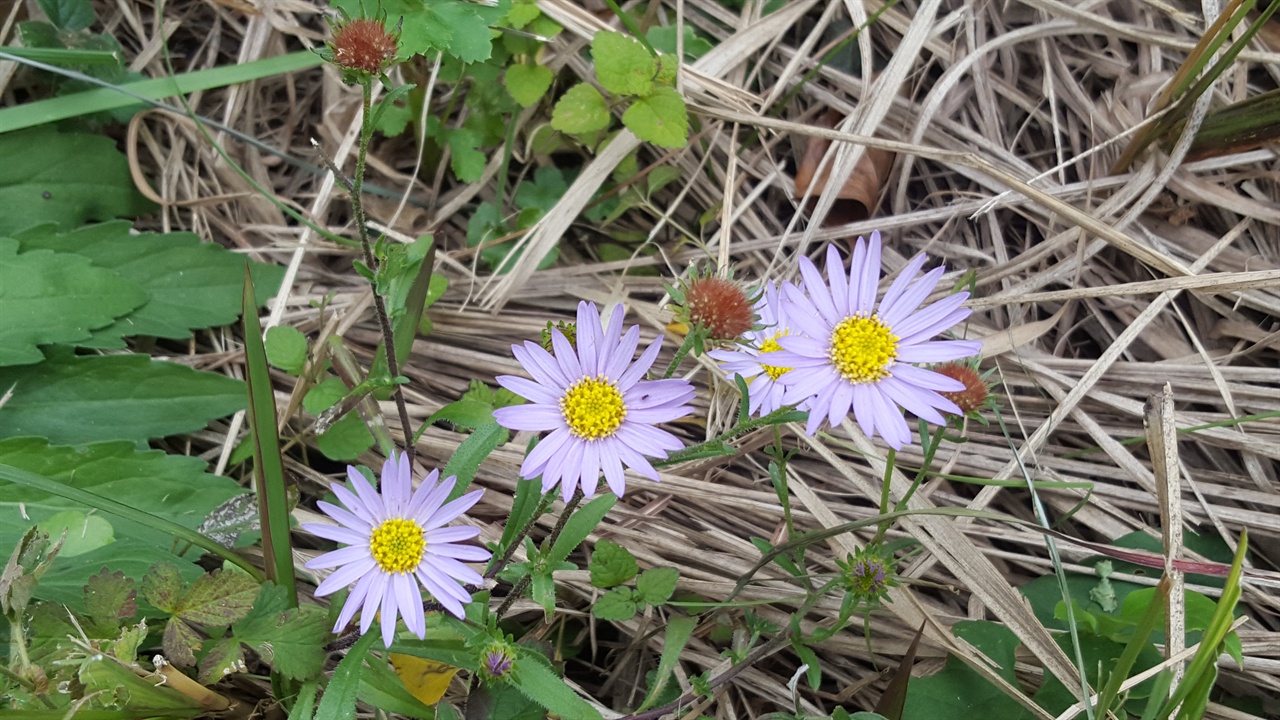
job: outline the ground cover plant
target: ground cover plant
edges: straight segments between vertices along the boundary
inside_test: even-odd
[[[1255,718],[1280,714],[1275,628],[1276,264],[1271,4],[1084,6],[1035,1],[1002,4],[557,0],[115,4],[38,0],[14,7],[0,42],[0,425],[0,718],[889,718]]]

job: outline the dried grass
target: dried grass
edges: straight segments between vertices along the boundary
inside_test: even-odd
[[[909,0],[887,9],[855,42],[865,73],[822,67],[777,117],[764,114],[812,69],[829,23],[861,24],[880,4],[805,0],[760,19],[753,1],[739,14],[709,0],[682,0],[655,9],[665,23],[687,22],[720,44],[681,73],[681,86],[702,125],[690,149],[662,154],[624,132],[586,164],[561,202],[521,239],[525,257],[509,275],[485,275],[464,240],[468,205],[485,187],[457,187],[445,172],[410,183],[416,164],[410,144],[389,140],[374,150],[372,185],[401,189],[370,201],[371,216],[402,240],[433,228],[440,248],[437,267],[453,288],[430,312],[436,330],[416,342],[408,367],[410,416],[419,421],[463,392],[469,379],[519,371],[507,346],[536,335],[548,320],[569,319],[577,300],[623,301],[652,337],[668,318],[659,281],[620,272],[651,267],[668,276],[709,260],[733,263],[741,276],[788,277],[795,256],[881,228],[888,239],[885,262],[894,271],[919,251],[949,265],[949,281],[977,273],[970,334],[987,339],[984,367],[996,368],[1013,437],[971,424],[964,445],[945,447],[937,462],[950,475],[1019,480],[1024,465],[1035,478],[1091,483],[1089,502],[1071,520],[1069,533],[1100,542],[1137,529],[1160,537],[1157,477],[1184,477],[1165,512],[1230,544],[1248,526],[1257,568],[1277,568],[1279,423],[1270,419],[1182,434],[1154,470],[1146,447],[1117,441],[1143,435],[1144,402],[1169,382],[1175,402],[1164,420],[1181,429],[1280,409],[1277,366],[1280,238],[1274,154],[1265,150],[1182,165],[1186,144],[1148,155],[1127,175],[1109,176],[1106,170],[1204,24],[1198,10],[1155,3],[1067,4],[1051,0],[980,4]],[[868,708],[884,684],[876,673],[902,655],[916,626],[927,619],[923,659],[949,651],[983,662],[948,630],[955,620],[993,617],[1016,631],[1028,651],[1017,669],[1025,680],[1055,672],[1072,687],[1070,663],[1012,588],[1050,571],[1041,534],[983,520],[918,516],[898,526],[928,550],[901,572],[907,581],[869,625],[870,649],[857,633],[843,633],[819,648],[832,692],[801,693],[800,708],[817,714],[838,698]],[[166,204],[156,226],[187,229],[290,269],[269,318],[316,336],[338,335],[366,363],[377,341],[367,290],[350,269],[351,253],[288,221],[233,173],[187,122],[152,114],[140,120],[137,155]],[[672,468],[658,485],[636,481],[597,534],[625,542],[645,563],[680,567],[683,590],[722,599],[759,555],[747,538],[784,539],[781,513],[756,450],[767,438],[748,436],[738,457]],[[328,69],[190,97],[194,111],[246,132],[304,165],[216,136],[257,181],[322,225],[350,234],[348,207],[330,177],[316,173],[311,137],[349,168],[358,98]],[[102,6],[112,29],[149,74],[164,73],[159,38],[166,34],[178,71],[245,61],[321,41],[320,7],[300,0],[258,0],[255,4],[175,2],[160,23],[151,8],[127,2]],[[869,517],[878,501],[883,452],[850,427],[833,439],[795,440],[804,451],[789,468],[799,528],[812,529]],[[660,218],[633,211],[616,225],[647,236],[659,253],[622,262],[600,262],[578,215],[623,156],[638,149],[641,160],[679,166],[685,174],[659,197]],[[570,668],[605,705],[630,702],[659,645],[654,617],[622,624],[623,638],[598,637],[583,611],[597,592],[581,572],[564,574],[567,628],[589,627],[571,641],[591,644],[597,664]],[[1273,695],[1280,689],[1280,651],[1274,591],[1248,585],[1243,598],[1245,667],[1223,666],[1223,684]],[[876,218],[842,227],[821,225],[841,182],[868,146],[899,154]],[[705,712],[742,718],[792,703],[785,685],[799,662],[784,651],[745,674]],[[1030,518],[1028,494],[1015,485],[973,486],[937,477],[926,484],[912,506],[968,507]],[[544,60],[569,75],[590,73],[577,53],[609,17],[567,0],[541,0],[543,10],[567,26]],[[526,437],[495,452],[476,478],[489,491],[478,512],[487,539],[499,537]],[[810,218],[795,213],[792,146],[807,136],[828,138],[831,177]],[[700,387],[698,421],[677,427],[692,442],[723,426],[734,406],[732,391],[703,368],[689,374]],[[1259,47],[1240,56],[1252,72],[1230,72],[1215,87],[1215,101],[1245,97],[1275,84],[1261,69],[1280,57]],[[235,333],[209,333],[192,346],[190,363],[240,373]],[[759,613],[779,623],[800,595],[767,569],[742,598],[775,600]],[[239,421],[193,437],[193,447],[223,468],[238,435]],[[724,662],[703,626],[686,651],[680,681]],[[417,446],[422,463],[441,466],[462,436],[433,427]],[[313,420],[298,411],[293,385],[282,378],[278,390],[287,436],[306,435]],[[839,536],[815,553],[819,572],[865,539]],[[1055,517],[1077,506],[1084,490],[1041,490]],[[324,484],[323,464],[294,462],[291,469],[308,490]],[[544,250],[559,245],[564,261],[549,271],[532,267]],[[847,119],[833,131],[807,121],[830,108]],[[1089,550],[1064,544],[1067,568],[1081,572]],[[806,627],[833,615],[831,600],[805,618]],[[432,98],[441,108],[454,88],[434,85]],[[698,216],[718,207],[717,222],[699,231]],[[1250,717],[1212,704],[1210,718]],[[920,460],[917,447],[898,454],[907,468]],[[520,150],[512,167],[535,162]]]

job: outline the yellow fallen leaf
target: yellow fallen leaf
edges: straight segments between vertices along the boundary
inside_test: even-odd
[[[395,671],[411,694],[427,706],[432,706],[439,702],[446,691],[452,679],[459,669],[439,662],[411,655],[391,653],[389,659]]]

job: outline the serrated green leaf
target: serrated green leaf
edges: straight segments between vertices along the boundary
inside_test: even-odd
[[[635,577],[639,570],[636,558],[625,548],[611,540],[600,540],[594,547],[589,566],[591,584],[599,588],[607,589],[624,583]]]
[[[638,41],[613,31],[597,32],[591,43],[591,52],[595,65],[597,78],[601,86],[611,94],[628,96],[646,96],[654,89],[653,80],[657,68],[655,60]]]
[[[214,373],[197,371],[180,364],[155,360],[141,354],[77,357],[67,352],[50,351],[45,362],[38,365],[0,368],[0,388],[13,388],[13,394],[0,411],[0,437],[39,436],[61,445],[111,440],[130,440],[135,442],[202,429],[209,421],[245,408],[246,394],[243,382]]]
[[[323,669],[326,658],[324,646],[330,634],[330,623],[327,612],[315,605],[304,605],[289,609],[286,590],[271,583],[263,583],[250,613],[234,626],[234,635],[240,641],[251,646],[281,673],[292,679],[305,680],[318,674]]]
[[[508,67],[504,77],[504,84],[514,100],[523,107],[531,107],[539,102],[549,89],[554,78],[554,73],[547,67],[540,65],[515,64]]]
[[[380,637],[379,633],[370,632],[360,637],[338,664],[321,700],[316,716],[316,720],[352,720],[355,716],[357,699],[365,660],[375,639]]]
[[[75,343],[84,347],[123,348],[122,338],[141,335],[178,339],[188,338],[193,330],[231,324],[240,316],[245,258],[214,243],[206,243],[193,233],[134,234],[128,222],[110,222],[84,227],[68,233],[58,233],[56,227],[48,225],[30,229],[16,236],[23,250],[44,249],[86,257],[97,267],[105,268],[138,285],[148,298],[141,306],[106,327],[96,330],[89,341]],[[258,290],[256,304],[263,305],[278,289],[285,270],[280,266],[249,261]]]
[[[185,620],[205,625],[220,627],[229,626],[245,617],[251,610],[259,589],[258,583],[246,574],[236,571],[218,569],[199,578],[185,593],[173,613]]]
[[[202,568],[175,555],[171,537],[161,545],[140,541],[130,538],[118,538],[114,543],[72,558],[60,558],[42,579],[36,591],[36,597],[78,610],[83,602],[83,587],[87,578],[104,568],[124,573],[127,577],[142,578],[156,564],[168,561],[177,561],[180,577],[192,581],[203,572]],[[196,553],[190,553],[191,559],[196,558]]]
[[[176,612],[185,583],[179,573],[178,567],[171,563],[165,562],[153,566],[143,578],[141,592],[143,599],[155,607],[167,613],[172,614]]]
[[[388,105],[385,99],[377,104],[381,112],[374,113],[377,118],[375,130],[387,137],[395,137],[404,133],[410,122],[414,119],[410,108],[404,104],[392,102]]]
[[[422,720],[438,720],[435,707],[426,705],[409,691],[401,677],[384,663],[369,663],[362,674],[360,690],[358,696],[361,701],[380,710]]]
[[[578,509],[565,523],[561,533],[547,555],[548,561],[554,563],[563,562],[587,538],[617,501],[616,495],[606,494],[592,500]]]
[[[677,90],[667,87],[659,87],[647,96],[635,99],[622,116],[623,124],[642,140],[666,148],[682,148],[687,144],[688,134],[688,118],[686,105]]]
[[[174,615],[166,621],[162,639],[162,647],[169,661],[181,666],[188,667],[195,666],[196,662],[195,651],[200,647],[201,641],[199,636],[191,626]]]
[[[373,446],[375,439],[360,415],[358,411],[351,411],[335,422],[323,433],[316,437],[316,447],[330,460],[344,461],[353,460]]]
[[[541,15],[541,11],[537,6],[536,2],[518,1],[513,3],[511,8],[506,17],[506,21],[509,26],[514,29],[520,29],[532,22]]]
[[[498,8],[486,8],[476,4],[461,2],[457,0],[435,0],[428,5],[428,11],[435,21],[443,24],[450,29],[452,36],[447,47],[442,49],[466,63],[479,63],[489,59],[492,53],[492,34],[488,27],[505,13],[507,9],[501,8],[497,15]]]
[[[601,620],[614,621],[624,621],[629,620],[635,616],[639,609],[635,592],[628,588],[618,587],[605,592],[592,606],[591,611],[593,616]]]
[[[644,571],[637,579],[637,593],[642,600],[651,605],[660,605],[669,600],[675,590],[679,577],[679,570],[673,567],[658,567]]]
[[[273,326],[266,331],[264,342],[267,356],[271,365],[293,375],[297,375],[301,373],[308,355],[308,349],[306,336],[295,328],[288,326]]]
[[[450,496],[451,499],[459,497],[468,489],[481,463],[498,447],[505,443],[510,436],[509,431],[491,420],[477,427],[475,431],[463,441],[448,462],[442,473],[443,477],[457,476],[456,486]]]
[[[216,683],[225,676],[237,671],[243,666],[243,651],[239,642],[231,638],[222,638],[213,643],[212,647],[199,659],[198,668],[200,681],[207,684]]]
[[[545,213],[550,211],[563,197],[569,186],[563,172],[558,167],[539,167],[534,173],[532,182],[527,180],[519,185],[514,195],[515,204],[522,209],[537,209]]]
[[[41,250],[19,253],[19,242],[9,239],[0,239],[0,306],[6,309],[0,316],[0,365],[37,363],[45,357],[36,346],[89,340],[92,330],[113,324],[115,320],[147,302],[148,295],[135,283],[108,269],[94,266],[84,257]]]
[[[514,663],[512,674],[515,686],[527,697],[561,718],[565,720],[600,720],[601,716],[597,710],[580,697],[551,669],[546,660],[523,648],[517,648],[519,653]]]
[[[117,628],[120,621],[133,617],[138,609],[136,601],[137,591],[133,579],[125,576],[122,571],[111,572],[104,568],[89,579],[84,588],[85,611],[89,619],[100,628],[110,627]]]
[[[149,211],[153,206],[135,190],[126,159],[110,138],[84,133],[60,133],[48,125],[37,128],[0,134],[0,156],[6,160],[0,167],[0,206],[6,210],[0,214],[0,235],[7,236],[39,224],[51,222],[63,228],[76,227],[86,222],[136,216]]]
[[[551,125],[555,130],[571,134],[583,134],[602,130],[608,126],[611,118],[605,99],[595,87],[586,83],[581,83],[568,89],[555,104],[552,114]]]

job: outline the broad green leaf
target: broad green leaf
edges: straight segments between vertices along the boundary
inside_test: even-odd
[[[19,242],[0,238],[0,306],[6,309],[0,313],[0,365],[37,363],[45,357],[36,346],[89,340],[92,330],[113,324],[115,320],[147,302],[147,293],[135,283],[106,268],[92,266],[88,259],[77,255],[38,250],[19,253]]]
[[[629,620],[635,616],[639,610],[636,593],[628,588],[618,587],[605,592],[592,606],[591,611],[593,616],[601,620],[616,621],[624,621]]]
[[[447,131],[446,140],[451,152],[451,168],[458,179],[464,182],[476,182],[482,177],[487,160],[485,154],[479,150],[480,140],[474,131],[468,128],[458,128]]]
[[[115,541],[114,530],[110,522],[98,514],[89,515],[78,510],[63,510],[40,522],[37,526],[43,531],[49,533],[51,537],[61,537],[65,534],[65,539],[60,553],[62,557],[74,557],[107,545]]]
[[[645,32],[646,37],[654,48],[664,54],[673,55],[677,52],[677,29],[675,25],[665,26],[655,25]],[[684,24],[684,45],[683,49],[687,59],[696,60],[714,47],[712,43],[700,36],[690,24]]]
[[[201,639],[195,629],[175,615],[166,620],[162,637],[162,647],[169,660],[178,665],[186,667],[190,667],[196,664],[195,651],[201,646]]]
[[[251,610],[259,589],[258,583],[246,574],[237,571],[217,569],[200,577],[188,590],[179,602],[174,614],[185,620],[215,627],[229,626],[245,617]]]
[[[639,571],[638,565],[633,555],[625,548],[611,540],[600,540],[594,547],[589,566],[591,584],[599,588],[606,589],[625,583],[636,575]]]
[[[39,5],[48,17],[51,23],[61,30],[73,32],[86,29],[92,25],[95,20],[95,13],[90,0],[39,0]]]
[[[75,343],[85,347],[123,348],[122,337],[145,335],[185,340],[193,330],[230,324],[240,317],[245,258],[214,243],[203,242],[193,233],[133,234],[128,222],[111,222],[84,227],[68,233],[58,233],[56,227],[48,225],[30,229],[16,236],[23,250],[44,249],[87,257],[96,267],[105,268],[138,285],[148,297],[140,307],[107,327],[96,330],[91,341]],[[249,261],[258,290],[256,301],[263,305],[278,289],[284,270],[281,266]]]
[[[352,411],[341,418],[316,438],[316,447],[330,460],[344,461],[353,460],[374,445],[374,438],[358,411]]]
[[[514,64],[507,68],[504,78],[504,83],[512,98],[523,107],[530,107],[538,103],[550,88],[554,75],[550,69],[541,65]]]
[[[364,671],[358,696],[361,701],[388,713],[394,713],[421,720],[437,720],[434,702],[428,705],[411,693],[396,671],[387,668],[386,663],[369,663]],[[393,662],[401,658],[421,659],[415,656],[393,655]],[[447,678],[441,678],[446,686],[454,674],[450,673]]]
[[[232,630],[239,641],[251,646],[281,673],[293,679],[304,680],[318,675],[323,668],[327,657],[324,646],[330,635],[330,623],[327,612],[315,605],[303,605],[290,609],[287,590],[267,581],[262,585],[251,610]]]
[[[479,427],[461,443],[442,471],[442,477],[457,476],[457,483],[451,495],[451,499],[461,496],[469,487],[481,463],[498,447],[505,443],[509,437],[509,431],[491,420]]]
[[[686,146],[688,137],[688,116],[685,104],[678,91],[673,88],[663,87],[655,89],[650,95],[635,99],[622,116],[623,124],[641,139],[662,147],[677,149]]]
[[[536,2],[531,2],[527,0],[517,0],[512,5],[505,19],[509,26],[514,29],[520,29],[532,22],[541,15],[541,11],[537,6]]]
[[[517,206],[523,209],[536,208],[544,213],[550,211],[562,198],[567,191],[569,186],[564,174],[558,167],[539,167],[534,173],[532,182],[528,181],[522,182],[516,190],[514,200]]]
[[[198,371],[181,364],[154,360],[142,354],[81,357],[64,351],[47,353],[49,359],[38,365],[0,368],[0,388],[13,388],[13,395],[0,410],[0,437],[40,436],[60,445],[124,439],[137,442],[202,429],[210,420],[228,415],[246,406],[245,384],[220,374]]]
[[[582,134],[602,130],[608,126],[611,117],[604,98],[594,86],[586,83],[580,83],[569,88],[556,103],[553,109],[551,123],[552,128],[561,132],[572,134]]]
[[[198,458],[170,455],[154,450],[139,451],[133,442],[108,442],[76,447],[50,446],[43,438],[0,439],[0,464],[42,475],[51,481],[116,500],[138,510],[155,514],[187,528],[196,528],[207,514],[229,499],[245,493],[232,479],[205,473],[206,464]],[[78,604],[83,585],[105,565],[133,577],[142,577],[150,565],[166,559],[191,566],[173,553],[187,549],[175,546],[171,535],[139,522],[112,515],[103,515],[113,526],[116,541],[98,550],[59,561],[41,588],[40,597]],[[0,548],[12,547],[27,522],[40,522],[69,509],[87,513],[91,508],[49,493],[0,481]]]
[[[657,71],[656,61],[638,41],[616,32],[606,30],[597,33],[591,42],[591,52],[595,63],[597,78],[602,86],[610,93],[627,96],[646,96],[653,90],[653,79]]]
[[[637,593],[642,600],[651,605],[659,605],[668,601],[675,590],[679,577],[679,570],[672,567],[660,567],[648,569],[637,578]]]
[[[913,678],[909,685],[906,703],[902,718],[906,720],[934,720],[945,717],[983,717],[1017,720],[1030,716],[1024,708],[956,657],[949,657],[942,671],[927,677]],[[1017,683],[1014,667],[1015,652],[1019,642],[1013,632],[998,624],[988,621],[962,621],[955,624],[956,634],[975,646],[998,665],[997,672],[1010,681]]]
[[[63,228],[73,228],[86,222],[141,215],[153,207],[135,189],[125,156],[119,152],[111,139],[97,135],[73,132],[61,133],[50,126],[0,134],[0,156],[6,160],[0,167],[0,206],[6,210],[0,214],[0,235],[8,235],[39,224],[52,222]]]
[[[453,0],[435,0],[428,4],[428,11],[434,21],[441,23],[450,28],[452,36],[447,47],[441,49],[467,63],[478,63],[489,59],[492,53],[492,36],[488,26],[495,22],[506,12],[506,8],[501,8],[499,13],[495,15],[495,8],[486,8],[481,5]]]

